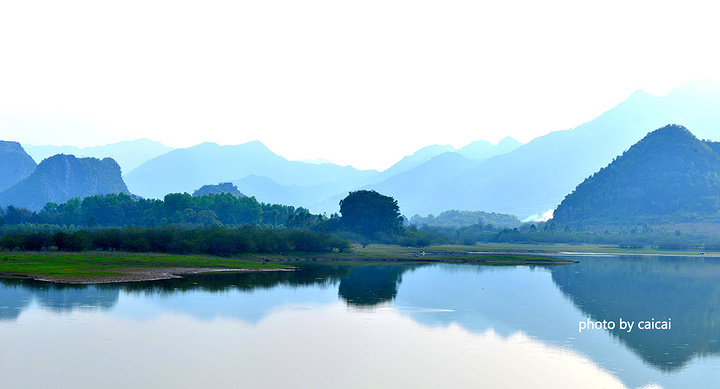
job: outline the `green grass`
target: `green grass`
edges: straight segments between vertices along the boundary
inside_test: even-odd
[[[177,268],[181,267],[200,268],[235,269],[253,269],[282,267],[281,265],[254,261],[194,255],[141,254],[114,252],[84,252],[76,253],[54,252],[50,253],[36,252],[1,252],[0,257],[0,274],[12,275],[41,276],[52,278],[61,277],[70,277],[74,278],[91,277],[122,276],[127,274],[128,269],[147,268]]]

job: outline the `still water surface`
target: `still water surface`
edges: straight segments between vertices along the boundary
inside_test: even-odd
[[[158,282],[87,286],[65,286],[5,279],[0,281],[0,388],[172,387],[253,388],[482,387],[641,387],[648,388],[719,387],[720,379],[720,259],[697,257],[574,257],[580,264],[554,267],[496,267],[445,264],[411,265],[310,266],[295,272],[208,275]],[[670,330],[591,329],[579,332],[579,323],[586,320],[616,322],[623,321],[671,321]]]

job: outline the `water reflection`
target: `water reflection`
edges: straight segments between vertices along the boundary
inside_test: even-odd
[[[191,291],[198,291],[217,292],[266,290],[280,286],[299,287],[315,286],[326,287],[334,284],[347,277],[353,266],[317,265],[308,264],[299,271],[273,271],[191,275],[180,278],[148,282],[125,283],[113,285],[97,285],[100,287],[119,288],[127,292],[140,292],[144,294],[151,294],[169,295]]]
[[[109,310],[118,302],[119,290],[116,288],[105,288],[92,285],[64,285],[28,280],[0,278],[0,320],[16,320],[23,309],[27,308],[34,301],[43,307],[57,313],[70,312],[77,309],[92,310],[96,309]]]
[[[18,321],[22,313],[35,305],[53,312],[106,311],[124,319],[154,321],[166,315],[183,315],[211,326],[218,321],[231,319],[260,326],[290,310],[307,310],[307,315],[289,315],[288,320],[320,319],[323,310],[339,305],[364,309],[344,311],[356,319],[377,321],[388,315],[409,320],[417,331],[434,333],[457,329],[482,337],[483,347],[493,344],[520,352],[542,349],[543,358],[563,359],[571,349],[571,359],[597,362],[596,370],[614,374],[629,386],[642,386],[661,377],[664,381],[693,382],[685,376],[706,377],[708,373],[689,366],[700,357],[719,355],[720,307],[720,261],[708,258],[672,258],[668,257],[600,258],[583,257],[578,265],[551,267],[493,267],[469,265],[306,265],[301,271],[200,275],[156,282],[82,286],[67,286],[27,281],[0,279],[0,320]],[[594,320],[638,320],[672,317],[673,330],[655,332],[603,330],[578,333],[578,321],[589,317]],[[318,321],[304,328],[308,337],[323,337],[328,328]],[[400,336],[396,329],[386,330],[374,340],[366,339],[376,349],[387,335],[394,339]],[[517,344],[534,343],[527,350]],[[265,337],[274,338],[279,334],[265,333]],[[494,358],[505,358],[501,351]]]
[[[671,330],[640,330],[636,328],[630,331],[621,329],[617,326],[609,332],[645,361],[664,371],[677,371],[695,357],[716,355],[720,354],[720,260],[712,258],[651,257],[627,256],[617,260],[606,260],[588,257],[573,267],[557,267],[551,269],[553,280],[567,297],[588,317],[595,321],[611,321],[618,323],[620,318],[627,321],[667,320],[671,317],[672,326]]]
[[[348,272],[347,276],[341,279],[338,292],[340,297],[349,305],[357,307],[371,307],[386,302],[394,300],[397,294],[399,285],[402,281],[402,274],[406,272],[417,268],[424,265],[366,265],[364,266],[355,266]]]
[[[115,320],[109,315],[93,315],[86,312],[60,316],[49,322],[41,317],[30,315],[20,318],[20,325],[6,326],[0,333],[3,351],[0,355],[0,387],[29,387],[80,388],[85,387],[126,388],[192,387],[215,388],[243,387],[258,388],[437,388],[511,387],[624,388],[622,382],[587,357],[566,349],[551,346],[520,333],[507,338],[490,331],[475,333],[456,325],[431,329],[386,306],[372,311],[347,309],[344,303],[336,301],[310,309],[282,309],[269,312],[260,323],[249,325],[241,321],[221,319],[206,322],[169,311],[147,320]]]
[[[36,301],[42,306],[57,312],[66,312],[83,308],[93,308],[110,309],[117,303],[120,291],[135,295],[154,296],[171,296],[196,291],[219,293],[232,291],[251,292],[258,290],[267,290],[279,287],[299,288],[312,286],[324,288],[338,284],[338,294],[348,305],[358,307],[369,307],[393,300],[397,293],[403,273],[425,265],[373,265],[361,266],[324,264],[320,265],[308,264],[298,271],[257,272],[189,275],[185,277],[158,281],[87,285],[70,285],[18,279],[0,278],[1,294],[3,304],[0,308],[0,319],[10,320],[17,319],[21,311],[29,306],[31,301]]]

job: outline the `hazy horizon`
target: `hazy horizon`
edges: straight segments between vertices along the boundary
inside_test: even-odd
[[[268,147],[272,152],[291,161],[303,162],[313,164],[320,164],[329,163],[347,167],[348,166],[363,170],[376,170],[379,172],[385,171],[404,158],[413,154],[423,148],[438,145],[437,144],[423,146],[410,154],[399,156],[397,160],[393,162],[389,165],[380,169],[372,167],[365,169],[361,169],[352,165],[342,165],[321,156],[311,158],[295,159],[291,159],[277,153]],[[126,142],[131,142],[145,140],[153,142],[157,142],[165,146],[172,147],[158,140],[146,138],[140,138],[136,139],[128,139],[110,143],[85,146],[78,146],[70,144],[39,144],[25,143],[12,139],[0,139],[1,140],[18,142],[24,147],[46,147],[69,148],[78,148],[82,150],[88,148],[101,147]],[[239,144],[222,144],[210,141],[205,141],[185,147],[172,148],[177,149],[194,147],[204,143],[213,143],[222,146],[234,146],[258,141],[264,144],[261,140],[257,139]],[[495,142],[491,142],[483,139],[479,139],[458,147],[452,145],[442,144],[438,146],[451,146],[456,151],[475,142],[488,142],[494,146],[497,146],[499,142],[506,138],[504,138]],[[76,155],[76,157],[83,157],[83,155]],[[35,162],[40,164],[40,161]],[[528,142],[521,142],[524,144]]]
[[[426,145],[449,144],[458,147],[480,138],[494,143],[508,135],[524,143],[548,132],[573,128],[614,107],[639,88],[659,96],[691,79],[720,79],[720,57],[711,49],[720,28],[703,2],[685,2],[682,7],[646,2],[606,2],[602,6],[554,1],[542,3],[523,1],[513,3],[372,1],[357,4],[317,1],[268,3],[219,1],[208,4],[150,1],[109,4],[81,1],[62,2],[37,1],[10,3],[3,10],[0,34],[5,59],[0,65],[0,126],[3,138],[31,144],[70,144],[82,147],[147,137],[173,147],[186,147],[209,140],[222,144],[239,144],[258,139],[278,154],[292,160],[322,158],[363,169],[382,168]]]

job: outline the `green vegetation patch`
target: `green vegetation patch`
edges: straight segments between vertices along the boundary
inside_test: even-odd
[[[191,255],[144,254],[113,252],[90,252],[70,253],[58,252],[50,253],[28,252],[13,252],[11,253],[0,253],[0,274],[8,276],[16,276],[20,275],[36,278],[63,279],[68,278],[96,278],[124,276],[145,269],[201,268],[206,269],[235,269],[239,270],[254,269],[274,269],[283,268],[283,265],[209,256]]]

